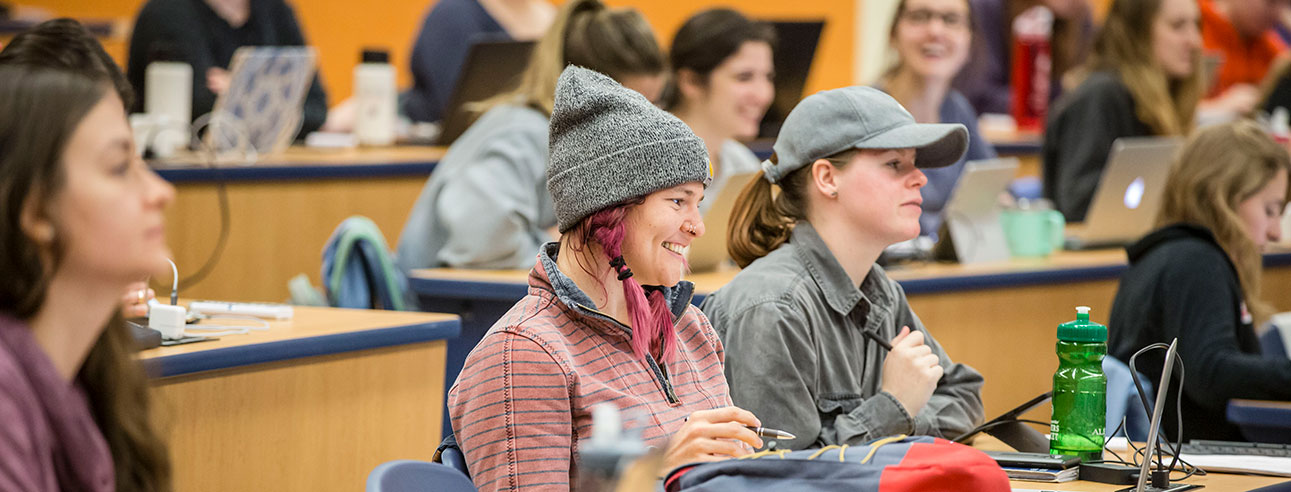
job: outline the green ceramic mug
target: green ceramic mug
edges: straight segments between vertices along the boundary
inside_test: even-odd
[[[1001,223],[1011,255],[1015,257],[1046,257],[1056,250],[1061,250],[1064,244],[1065,222],[1063,215],[1052,207],[1048,200],[1021,200],[1015,207],[1007,208],[1001,213]]]

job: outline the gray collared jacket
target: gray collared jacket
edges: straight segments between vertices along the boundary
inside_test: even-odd
[[[852,285],[848,276],[811,225],[803,220],[797,224],[789,242],[745,268],[728,284],[704,300],[702,307],[727,348],[725,372],[734,404],[757,414],[763,425],[796,434],[797,440],[778,443],[778,448],[800,449],[839,444],[860,444],[876,438],[898,434],[927,435],[952,439],[983,421],[983,407],[980,394],[983,377],[967,365],[955,364],[912,312],[901,287],[876,264],[858,288]],[[884,339],[893,339],[903,325],[925,333],[925,342],[939,358],[945,373],[928,403],[912,417],[891,394],[881,391],[881,373],[886,351],[863,335],[862,330],[874,332]]]

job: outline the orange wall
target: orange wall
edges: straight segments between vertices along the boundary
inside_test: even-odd
[[[294,7],[308,41],[319,49],[321,73],[333,105],[350,95],[352,83],[352,69],[363,46],[388,47],[399,68],[401,85],[411,85],[407,67],[412,45],[424,14],[435,0],[389,0],[364,4],[350,0],[287,0]],[[827,24],[807,85],[807,93],[849,84],[852,78],[854,27],[856,0],[801,0],[794,2],[779,0],[741,0],[737,7],[750,16],[761,18],[788,19],[825,18]],[[664,46],[687,17],[697,11],[712,6],[730,6],[734,3],[711,0],[606,0],[609,5],[637,7],[648,18]],[[127,26],[145,0],[18,0],[17,3],[48,9],[57,15],[85,18],[121,19]],[[112,55],[124,64],[127,38],[105,40],[105,46]]]

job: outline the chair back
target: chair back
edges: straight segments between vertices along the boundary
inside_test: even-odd
[[[395,460],[378,465],[369,475],[366,486],[366,492],[478,492],[470,479],[458,471],[446,465],[415,460]]]
[[[431,461],[441,463],[458,471],[466,477],[470,477],[470,475],[464,454],[457,442],[455,438],[455,434],[450,434],[443,439]]]
[[[1136,442],[1146,441],[1149,427],[1149,414],[1151,408],[1145,408],[1134,385],[1134,380],[1138,379],[1146,392],[1149,400],[1149,407],[1155,395],[1153,384],[1147,377],[1140,373],[1133,373],[1127,364],[1108,354],[1103,361],[1103,368],[1107,378],[1105,434],[1109,436],[1121,425],[1122,418],[1125,418],[1125,429],[1114,435],[1127,437]]]

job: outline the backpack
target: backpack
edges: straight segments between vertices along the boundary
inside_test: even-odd
[[[321,276],[329,305],[336,307],[369,309],[408,310],[415,304],[411,298],[406,276],[396,268],[381,231],[370,219],[362,216],[353,216],[341,222],[329,239],[323,253]]]
[[[745,490],[774,490],[780,492],[832,492],[841,490],[875,492],[920,491],[958,491],[1009,492],[1011,488],[1006,473],[994,460],[979,450],[943,439],[924,436],[910,437],[901,435],[876,440],[863,446],[834,445],[818,449],[794,451],[762,451],[742,458],[678,467],[664,480],[667,492],[725,492]]]

